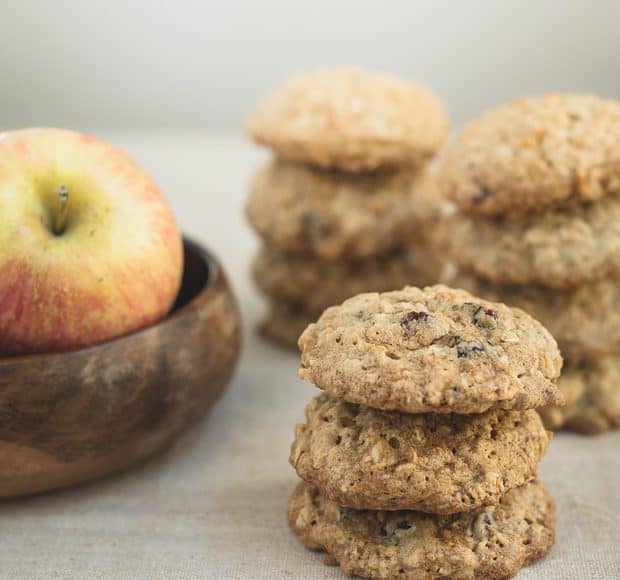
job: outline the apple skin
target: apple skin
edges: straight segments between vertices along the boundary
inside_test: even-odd
[[[102,342],[147,326],[164,317],[173,304],[180,285],[183,265],[182,242],[171,211],[158,188],[146,173],[130,158],[110,145],[93,137],[62,129],[26,129],[0,134],[0,356],[71,350]],[[53,231],[60,209],[58,190],[63,186],[69,190],[65,229],[60,235]]]

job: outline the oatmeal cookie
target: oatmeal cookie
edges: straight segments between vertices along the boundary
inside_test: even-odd
[[[386,253],[402,243],[413,233],[438,221],[442,201],[434,175],[428,170],[414,171],[409,169],[357,175],[320,171],[292,163],[272,161],[255,176],[246,208],[248,219],[256,231],[268,246],[290,253],[305,253],[326,259],[357,259]]]
[[[464,212],[472,214],[514,216],[554,207],[574,205],[598,200],[611,193],[620,193],[620,102],[586,95],[570,94],[549,94],[540,97],[520,98],[490,111],[470,123],[446,153],[442,163],[441,176],[442,189]]]
[[[317,489],[302,481],[294,491],[289,501],[288,513],[289,525],[308,549],[324,551],[326,562],[340,565],[345,574],[371,578],[397,578],[416,580],[428,580],[441,578],[494,580],[512,577],[525,565],[547,554],[555,541],[555,505],[544,485],[539,482],[532,482],[508,492],[497,506],[484,507],[471,512],[441,516],[412,511],[358,511],[342,507],[320,495]]]
[[[306,423],[297,425],[290,461],[301,478],[317,486],[323,495],[342,506],[358,509],[393,510],[413,510],[441,514],[469,511],[485,505],[496,505],[506,492],[537,477],[537,467],[547,448],[549,437],[536,410],[494,410],[475,415],[441,414],[411,414],[383,411],[343,402],[322,394],[311,401],[306,408]]]
[[[450,253],[455,262],[460,266],[491,282],[502,284],[536,285],[558,289],[571,288],[607,277],[620,278],[620,195],[611,195],[596,203],[512,220],[475,218],[457,214],[450,218]]]
[[[300,377],[310,381],[336,398],[377,408],[407,412],[478,413],[492,408],[523,409],[562,403],[562,397],[555,383],[560,373],[562,362],[555,340],[543,326],[520,309],[479,299],[464,291],[438,285],[423,289],[408,287],[400,291],[360,294],[326,310],[316,323],[310,325],[300,337],[301,360]]]
[[[336,168],[353,172],[388,166],[419,166],[441,148],[448,134],[449,122],[445,111],[438,99],[426,88],[390,76],[357,69],[327,69],[294,76],[277,88],[262,101],[250,116],[247,127],[249,135],[257,142],[272,148],[280,157],[326,168]]]

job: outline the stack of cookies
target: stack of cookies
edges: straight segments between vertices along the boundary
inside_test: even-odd
[[[450,125],[441,104],[428,89],[389,77],[357,70],[326,70],[294,77],[266,97],[251,116],[247,129],[252,139],[273,149],[275,156],[255,177],[247,207],[247,216],[264,243],[253,263],[253,275],[259,288],[271,300],[272,308],[262,325],[263,333],[281,342],[295,346],[300,333],[323,309],[361,291],[384,291],[410,283],[429,284],[438,281],[442,267],[434,229],[439,218],[441,202],[435,177],[425,165],[444,143]]]
[[[450,225],[452,257],[459,269],[458,275],[445,281],[485,297],[521,307],[538,319],[555,335],[567,364],[559,385],[567,400],[566,408],[542,410],[546,425],[553,429],[563,427],[586,433],[597,433],[620,426],[620,187],[620,102],[590,96],[553,94],[541,97],[520,99],[488,112],[468,125],[444,157],[439,177],[443,193],[460,208]]]
[[[535,407],[562,402],[556,383],[563,362],[554,339],[539,323],[519,309],[481,300],[462,290],[435,286],[422,289],[409,287],[399,291],[360,294],[326,310],[299,338],[302,355],[300,375],[325,391],[306,407],[306,423],[297,426],[290,460],[302,480],[289,501],[289,524],[308,548],[324,550],[327,563],[339,564],[345,573],[372,578],[504,578],[515,574],[522,566],[546,554],[555,540],[555,506],[543,484],[536,480],[538,464],[545,452],[550,438]]]

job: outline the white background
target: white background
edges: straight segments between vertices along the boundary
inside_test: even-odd
[[[259,96],[290,72],[326,65],[357,64],[428,82],[444,100],[457,127],[486,107],[519,95],[554,90],[576,90],[620,97],[620,3],[616,0],[514,0],[358,1],[314,0],[308,3],[283,0],[240,1],[86,0],[0,0],[0,127],[9,128],[30,125],[52,125],[79,128],[237,130]]]

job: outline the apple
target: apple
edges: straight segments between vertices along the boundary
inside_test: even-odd
[[[164,317],[173,304],[180,285],[183,263],[182,242],[171,211],[155,183],[133,160],[112,146],[93,137],[66,130],[37,128],[0,133],[0,355],[72,350],[104,341],[140,329]]]

